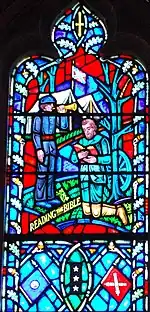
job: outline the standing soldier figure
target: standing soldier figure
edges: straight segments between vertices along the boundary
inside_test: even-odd
[[[56,101],[53,96],[49,95],[50,96],[45,96],[39,100],[39,104],[42,115],[34,117],[33,126],[33,139],[38,161],[37,168],[38,173],[37,178],[35,190],[35,200],[39,206],[45,206],[50,208],[54,204],[59,204],[60,202],[55,198],[54,183],[54,173],[56,169],[56,156],[57,156],[55,140],[56,126],[66,130],[68,126],[68,121],[67,116],[59,117],[53,116],[51,113],[56,107]],[[61,113],[65,113],[64,105],[57,106],[57,111]],[[45,111],[48,114],[44,114]],[[51,115],[48,115],[49,112]]]

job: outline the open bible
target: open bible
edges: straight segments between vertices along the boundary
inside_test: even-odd
[[[78,153],[82,151],[88,151],[89,152],[89,156],[97,156],[98,154],[98,153],[97,149],[93,146],[89,146],[85,147],[80,144],[75,144],[74,147],[75,151]]]

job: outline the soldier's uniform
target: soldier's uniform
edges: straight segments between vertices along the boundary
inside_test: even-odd
[[[43,150],[44,154],[44,158],[43,162],[38,161],[37,169],[38,173],[37,178],[35,190],[35,200],[39,202],[46,201],[50,203],[54,200],[55,196],[54,187],[54,172],[56,169],[56,147],[54,135],[56,131],[56,126],[62,129],[67,129],[68,125],[68,121],[66,116],[60,117],[53,116],[51,112],[50,112],[46,112],[47,114],[43,111],[41,116],[35,116],[33,123],[33,139],[36,151]],[[44,96],[40,101],[40,109],[43,104],[46,105],[52,104],[56,105],[56,101],[54,97],[50,96]],[[51,115],[48,117],[48,113]]]

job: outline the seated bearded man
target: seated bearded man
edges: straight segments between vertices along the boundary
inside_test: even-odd
[[[74,151],[71,157],[72,162],[77,163],[78,161],[80,168],[81,192],[81,199],[82,203],[83,211],[85,215],[93,215],[93,217],[97,218],[101,216],[105,216],[117,215],[121,218],[122,222],[126,225],[127,223],[127,219],[124,207],[112,205],[107,205],[106,203],[110,196],[111,184],[111,176],[109,173],[111,170],[111,160],[109,143],[107,138],[97,132],[97,126],[94,120],[90,119],[84,119],[82,122],[82,128],[84,133],[84,137],[79,140],[79,144],[74,144]]]

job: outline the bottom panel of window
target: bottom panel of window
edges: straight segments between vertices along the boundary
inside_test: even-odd
[[[65,312],[76,311],[92,312],[97,311],[148,311],[148,271],[147,267],[148,249],[148,242],[134,241],[113,241],[109,242],[100,240],[95,240],[91,241],[74,242],[60,241],[30,241],[10,243],[5,242],[4,247],[3,265],[2,286],[2,304],[1,311],[6,312],[14,311],[21,312],[26,311],[30,312],[61,311]]]

